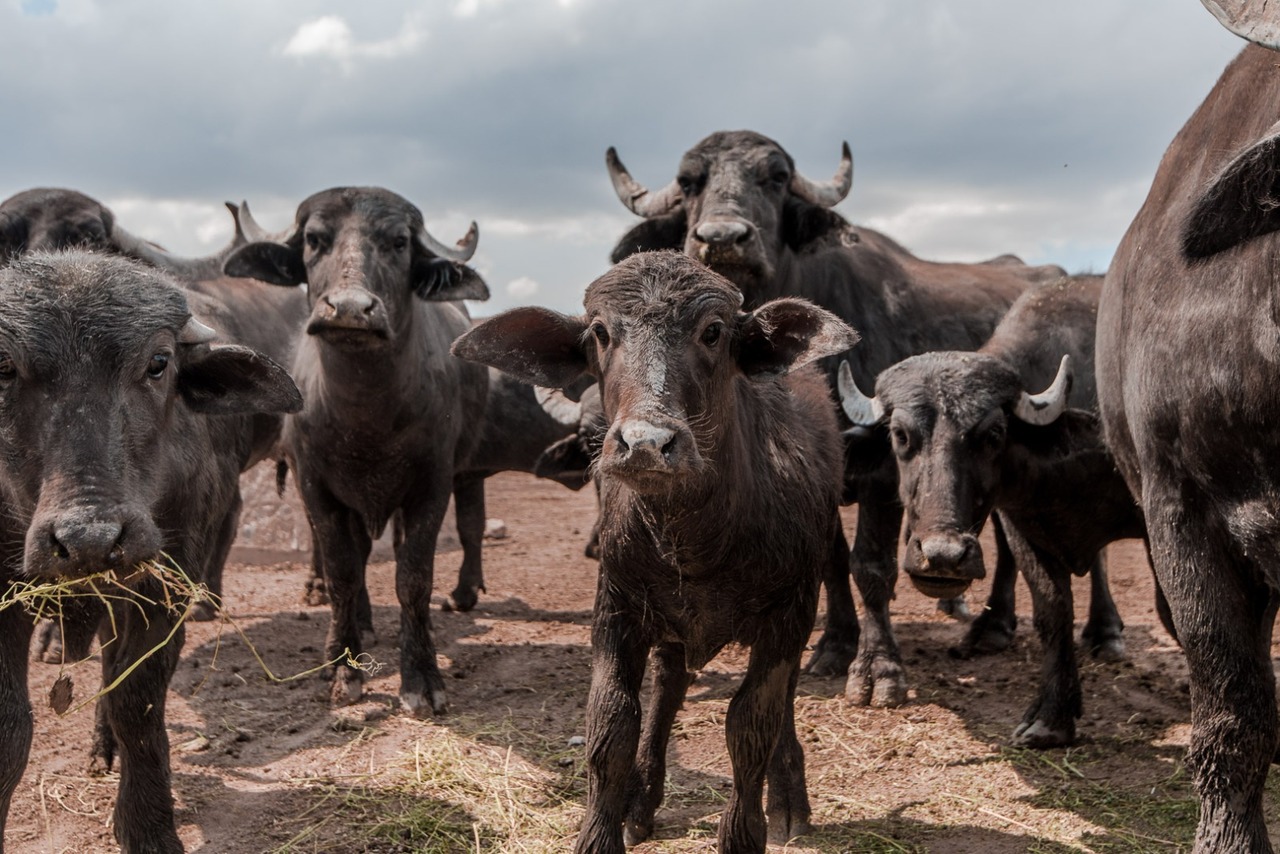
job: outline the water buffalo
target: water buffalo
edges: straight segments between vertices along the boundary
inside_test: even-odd
[[[836,176],[828,182],[811,181],[798,172],[790,155],[774,141],[749,130],[713,133],[685,153],[673,182],[652,192],[631,178],[611,148],[606,161],[620,201],[645,219],[623,237],[612,252],[614,262],[643,249],[676,249],[694,257],[742,288],[748,309],[780,296],[802,296],[835,313],[863,335],[863,345],[842,357],[850,361],[855,381],[870,389],[880,371],[912,355],[932,350],[976,349],[986,340],[1011,303],[1031,284],[1065,275],[1059,267],[1028,267],[1010,255],[979,264],[937,263],[921,260],[883,234],[848,222],[831,208],[845,197],[852,183],[852,159],[846,143]],[[896,479],[883,431],[857,437],[878,465],[859,465],[862,447],[850,448],[847,496],[859,503],[857,534],[851,558],[842,532],[836,538],[827,573],[828,610],[826,628],[809,666],[817,674],[849,673],[847,693],[858,704],[897,705],[907,698],[901,658],[890,629],[888,607],[897,578],[896,544],[901,518]],[[869,622],[861,637],[848,581],[850,567],[864,601]],[[839,358],[824,361],[833,388]]]
[[[1123,475],[1146,517],[1154,573],[1166,597],[1190,670],[1192,721],[1188,761],[1201,800],[1194,852],[1271,852],[1263,807],[1265,779],[1277,746],[1277,711],[1270,645],[1280,592],[1280,381],[1280,315],[1275,274],[1280,252],[1280,212],[1276,192],[1280,161],[1280,63],[1274,50],[1250,44],[1236,57],[1166,150],[1146,200],[1120,243],[1107,275],[1100,306],[1097,353],[1100,408],[1106,437]],[[1280,21],[1273,3],[1205,2],[1240,34],[1275,34]]]
[[[457,247],[445,247],[429,234],[418,209],[398,195],[380,188],[336,188],[314,194],[299,204],[293,227],[278,240],[254,241],[231,253],[224,272],[288,286],[306,282],[311,310],[292,371],[306,401],[303,411],[285,421],[284,442],[309,518],[333,610],[327,644],[329,659],[360,650],[360,601],[371,543],[392,519],[396,527],[396,586],[400,607],[401,701],[414,716],[445,711],[445,693],[431,633],[430,608],[436,540],[452,492],[455,498],[458,530],[465,554],[453,600],[460,608],[470,607],[483,583],[480,548],[484,525],[483,473],[464,469],[479,440],[487,389],[487,373],[482,367],[452,358],[448,346],[471,325],[461,299],[487,299],[487,285],[466,263],[474,251],[478,234],[474,225]],[[344,663],[335,668],[332,697],[336,703],[355,702],[362,694],[362,673]]]
[[[953,596],[985,574],[977,533],[994,509],[1032,591],[1036,625],[1044,653],[1041,690],[1015,731],[1014,742],[1036,748],[1071,744],[1081,709],[1081,691],[1072,642],[1072,575],[1092,571],[1091,609],[1082,637],[1095,653],[1114,659],[1123,655],[1122,624],[1108,590],[1099,549],[1118,538],[1144,536],[1142,518],[1103,443],[1098,419],[1093,357],[1101,276],[1082,276],[1039,287],[1021,296],[978,352],[937,351],[911,357],[879,374],[873,399],[863,398],[846,371],[841,373],[841,398],[850,421],[866,426],[883,421],[889,430],[905,512],[903,570],[926,595]],[[990,607],[979,616],[968,639],[997,646],[1007,644],[1014,622],[1012,561],[999,562]]]
[[[820,373],[801,366],[852,346],[857,336],[836,317],[800,299],[777,300],[743,313],[741,294],[731,283],[680,254],[642,253],[619,264],[587,287],[582,318],[535,308],[513,309],[481,324],[457,341],[453,351],[546,386],[560,387],[587,373],[597,378],[609,427],[597,467],[602,486],[601,565],[592,626],[593,672],[587,710],[588,804],[576,852],[623,852],[625,840],[633,844],[648,838],[663,790],[666,749],[671,726],[694,672],[730,642],[751,645],[749,669],[725,720],[735,784],[718,831],[721,852],[764,852],[766,839],[762,786],[769,779],[768,837],[780,843],[806,828],[810,814],[792,708],[802,651],[815,616],[821,565],[838,522],[841,452],[832,399]],[[653,649],[655,685],[642,734],[639,690],[649,650]]]
[[[0,203],[0,264],[26,253],[77,248],[135,258],[167,272],[189,290],[213,297],[234,316],[234,323],[218,327],[226,339],[265,354],[280,364],[290,364],[296,337],[308,310],[302,289],[267,288],[223,276],[221,267],[231,252],[250,241],[247,234],[262,234],[246,206],[227,203],[235,225],[233,240],[212,255],[199,258],[180,258],[124,229],[109,208],[85,194],[69,189],[37,188],[20,192]],[[277,415],[256,415],[254,452],[245,463],[246,469],[273,455],[283,420]],[[46,661],[61,662],[63,654],[61,639],[53,624],[43,625],[36,653]],[[215,597],[221,597],[224,559],[211,566],[206,582]],[[226,550],[230,550],[242,506],[239,498],[229,514]],[[69,657],[78,658],[87,653],[87,639],[70,639]],[[208,603],[201,602],[192,619],[211,619],[215,613]]]
[[[294,411],[302,401],[285,370],[252,349],[208,346],[214,331],[192,317],[192,299],[164,275],[131,261],[79,251],[19,258],[0,271],[0,491],[0,588],[21,580],[73,579],[108,568],[126,574],[138,564],[165,555],[197,580],[214,558],[224,521],[236,497],[239,470],[252,451],[252,425],[247,413]],[[173,639],[100,699],[99,708],[122,757],[113,831],[124,852],[181,852],[174,824],[164,712],[166,691],[183,640],[180,624]],[[19,607],[0,609],[0,819],[0,840],[11,797],[24,771],[33,732],[27,685],[27,652],[33,621]],[[153,578],[143,576],[138,604],[115,609],[116,639],[102,649],[103,683],[108,684],[168,637],[180,615],[165,607]]]

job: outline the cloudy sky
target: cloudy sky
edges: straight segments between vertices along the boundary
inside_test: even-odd
[[[1104,271],[1116,244],[1143,199],[1163,149],[1240,46],[1195,0],[1079,0],[1069,3],[981,0],[431,0],[424,2],[83,0],[0,0],[0,198],[33,186],[74,187],[109,204],[127,228],[184,254],[203,254],[229,240],[231,223],[221,201],[247,199],[265,228],[284,228],[301,198],[332,185],[371,184],[396,190],[422,208],[433,235],[452,243],[475,218],[482,234],[475,262],[494,292],[480,314],[531,302],[572,311],[587,283],[606,268],[609,248],[635,218],[615,199],[604,166],[604,150],[614,144],[635,178],[653,187],[670,181],[683,151],[712,130],[747,128],[768,134],[788,149],[803,173],[822,180],[834,173],[843,139],[855,153],[855,186],[838,210],[855,222],[883,230],[926,259],[974,260],[1013,251],[1032,263],[1059,263],[1073,271]]]

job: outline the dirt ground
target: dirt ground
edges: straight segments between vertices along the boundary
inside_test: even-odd
[[[449,683],[450,713],[433,721],[413,720],[399,710],[393,569],[380,550],[369,574],[378,642],[370,651],[380,665],[358,706],[330,709],[326,682],[317,674],[282,683],[267,680],[249,645],[278,676],[299,673],[320,663],[328,609],[300,605],[309,547],[294,504],[271,499],[266,472],[251,477],[241,542],[226,576],[226,608],[245,638],[227,623],[191,623],[167,710],[180,834],[189,852],[564,851],[572,845],[585,793],[580,741],[590,671],[589,622],[597,565],[581,553],[594,513],[594,495],[514,473],[489,480],[488,516],[504,520],[508,536],[485,542],[487,590],[473,613],[435,612],[437,643]],[[1113,591],[1126,626],[1129,660],[1106,665],[1081,654],[1085,707],[1076,747],[1039,753],[1009,748],[1009,735],[1033,693],[1040,664],[1026,589],[1020,582],[1018,640],[997,656],[956,662],[946,652],[964,630],[903,581],[892,612],[912,687],[910,703],[896,710],[857,709],[844,701],[843,680],[803,677],[796,718],[806,753],[815,831],[785,849],[800,852],[952,852],[1172,851],[1188,849],[1197,810],[1183,763],[1189,720],[1188,685],[1182,655],[1155,618],[1149,569],[1139,544],[1125,541],[1109,551]],[[37,729],[30,762],[13,803],[6,842],[10,854],[113,851],[110,818],[117,779],[86,775],[93,712],[88,708],[59,718],[44,701],[60,667],[35,662],[31,682]],[[710,851],[729,782],[722,718],[746,657],[729,649],[701,673],[677,722],[670,759],[667,801],[659,811],[656,837],[636,852]],[[437,564],[436,603],[452,586],[459,557],[445,538]],[[96,658],[69,669],[81,700],[99,684]],[[1077,632],[1085,617],[1087,579],[1076,583]],[[981,583],[969,594],[972,607],[980,607],[987,589]],[[1272,785],[1267,802],[1273,816],[1278,798]],[[850,535],[856,511],[845,509]]]

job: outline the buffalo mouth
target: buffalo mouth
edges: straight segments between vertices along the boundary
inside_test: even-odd
[[[912,573],[908,573],[909,578],[917,590],[930,598],[939,599],[957,598],[965,593],[972,583],[972,579],[923,575]]]
[[[371,349],[381,347],[390,339],[389,330],[384,324],[370,323],[362,324],[316,318],[310,321],[306,328],[307,334],[318,337],[330,344],[345,349]]]

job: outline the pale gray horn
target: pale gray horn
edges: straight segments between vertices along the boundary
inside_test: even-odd
[[[813,204],[825,207],[832,207],[844,199],[848,194],[852,185],[853,165],[850,147],[847,142],[842,142],[842,158],[841,163],[832,179],[823,183],[814,182],[806,178],[797,171],[792,177],[790,188],[795,195]]]
[[[250,211],[247,201],[243,201],[234,209],[238,227],[242,232],[247,242],[267,242],[279,239],[281,235],[272,235],[257,223]]]
[[[535,396],[543,410],[558,423],[568,426],[579,426],[582,416],[582,403],[570,400],[560,389],[551,389],[539,386],[534,386]]]
[[[440,242],[429,233],[424,225],[418,230],[417,237],[422,244],[433,254],[439,257],[462,263],[469,261],[474,254],[478,243],[478,225],[473,221],[464,237],[460,239],[455,247],[449,247]]]
[[[1273,50],[1280,50],[1280,13],[1274,9],[1267,11],[1271,0],[1202,0],[1203,5],[1215,16],[1224,27],[1242,38]]]
[[[842,408],[846,415],[855,426],[871,427],[881,420],[884,415],[884,407],[876,398],[868,398],[857,386],[847,361],[842,360],[838,373],[838,391]]]
[[[222,262],[229,253],[239,246],[237,234],[229,244],[214,255],[198,258],[176,256],[156,244],[132,234],[117,223],[113,225],[109,238],[113,245],[122,253],[187,280],[201,280],[215,277],[219,273]]]
[[[193,316],[190,316],[178,336],[178,344],[199,344],[208,343],[216,338],[217,334],[215,330],[204,324]]]
[[[610,147],[606,153],[606,161],[612,184],[619,199],[627,208],[637,215],[647,218],[663,215],[675,209],[682,200],[682,195],[678,183],[674,180],[656,193],[652,193],[645,187],[634,180],[621,162],[614,147]]]
[[[1062,359],[1056,376],[1051,385],[1043,392],[1033,395],[1023,391],[1019,400],[1014,409],[1014,416],[1027,423],[1038,426],[1048,425],[1057,419],[1066,408],[1072,379],[1071,357],[1065,354]]]

